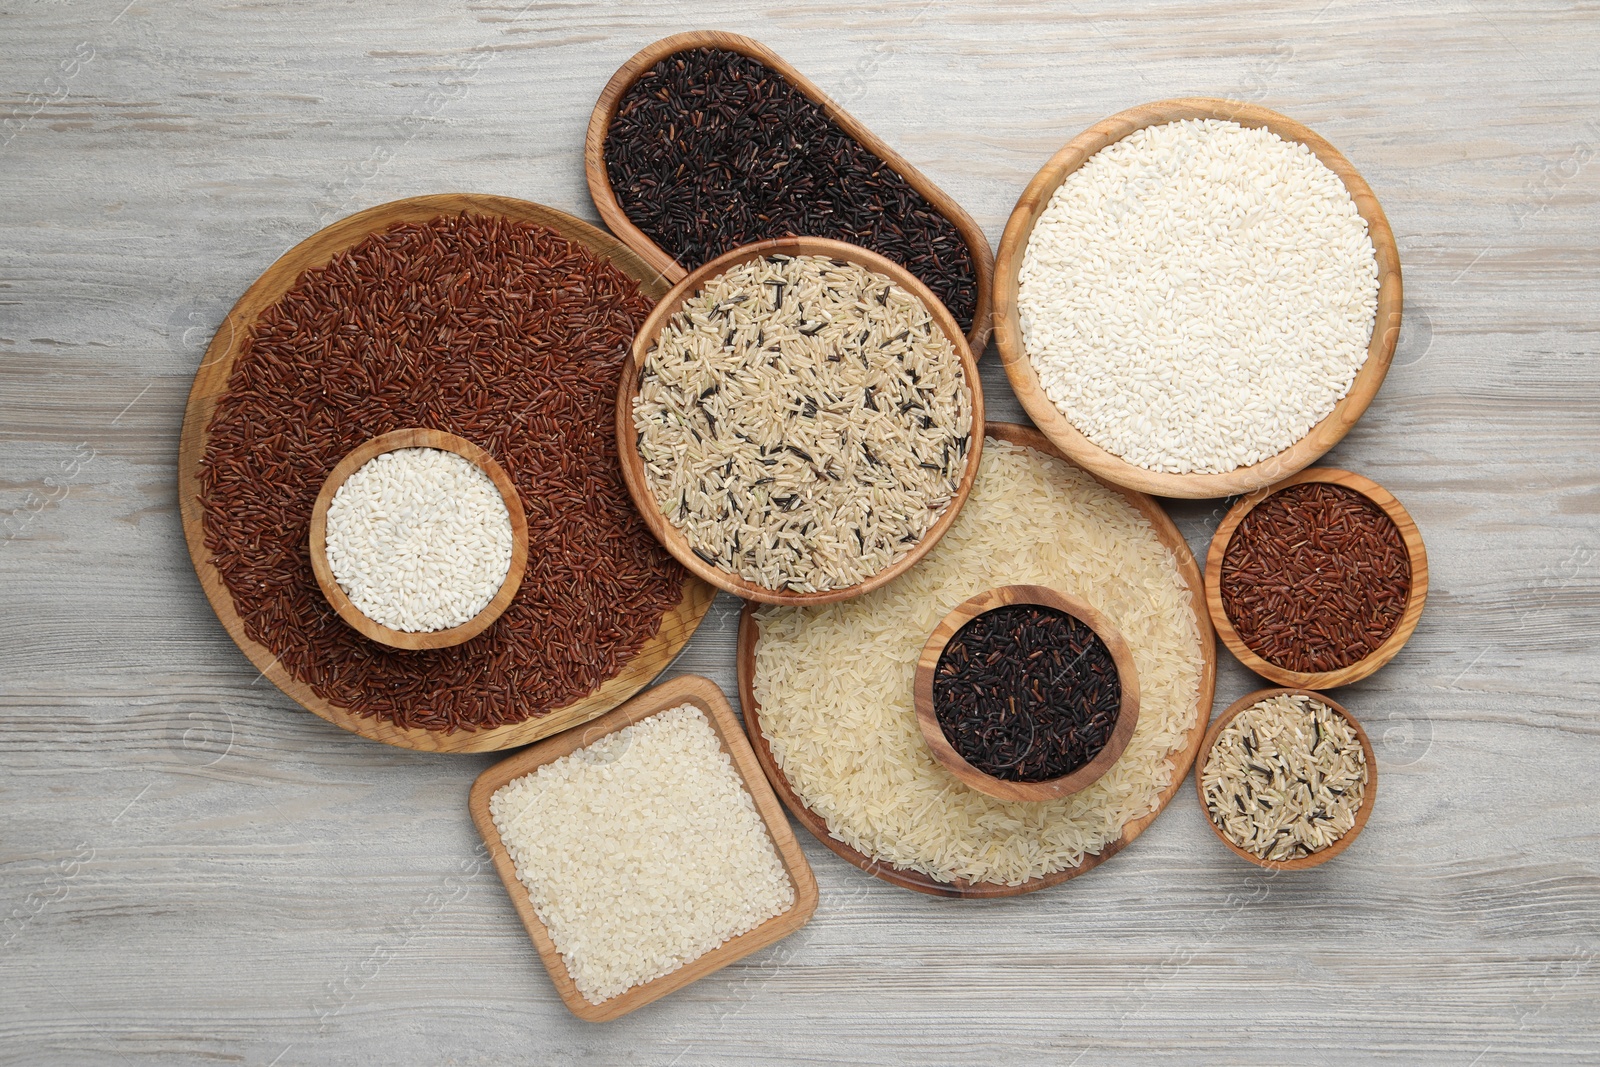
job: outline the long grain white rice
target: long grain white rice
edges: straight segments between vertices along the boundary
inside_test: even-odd
[[[988,440],[973,493],[946,535],[920,563],[888,587],[844,603],[809,608],[763,607],[756,616],[761,631],[755,654],[754,693],[775,759],[799,797],[824,819],[832,835],[866,855],[945,880],[1014,884],[1077,865],[1119,837],[1126,823],[1154,811],[1194,723],[1203,662],[1192,597],[1173,556],[1137,508],[1074,466],[1030,449]],[[986,588],[1013,583],[1042,584],[1081,598],[1106,614],[1130,644],[1141,692],[1141,717],[1125,753],[1097,784],[1069,797],[1045,803],[1006,803],[965,787],[932,758],[916,723],[911,693],[916,662],[928,635],[952,606]]]
[[[494,793],[489,806],[497,829],[536,910],[584,999],[596,1004],[675,970],[793,906],[795,890],[749,793],[702,710],[687,704],[656,714],[509,783]]]
[[[918,298],[879,273],[821,256],[771,256],[734,267],[708,282],[664,328],[643,367],[632,414],[651,492],[668,521],[682,531],[699,557],[765,588],[809,592],[853,586],[905,557],[945,512],[966,471],[973,403],[957,350]]]
[[[1351,830],[1365,794],[1367,775],[1365,752],[1353,727],[1341,713],[1308,696],[1282,694],[1262,700],[1238,713],[1219,733],[1210,753],[1203,756],[1201,786],[1210,818],[1235,845],[1260,857],[1275,860],[1293,859],[1325,849]]]
[[[1144,127],[1097,152],[1061,183],[1033,229],[1019,274],[1018,303],[1025,349],[1050,400],[1088,440],[1136,465],[1162,473],[1223,472],[1267,459],[1298,441],[1344,397],[1366,359],[1376,314],[1377,264],[1367,226],[1341,180],[1302,143],[1284,140],[1268,130],[1208,118]]]
[[[479,467],[456,453],[436,448],[406,448],[383,453],[366,462],[346,479],[333,496],[326,515],[326,557],[337,584],[364,615],[397,631],[429,632],[460,625],[477,615],[499,591],[509,572],[513,543],[510,513],[496,485]]]

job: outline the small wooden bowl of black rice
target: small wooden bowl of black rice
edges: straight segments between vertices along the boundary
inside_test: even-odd
[[[1193,765],[1196,789],[1210,828],[1231,852],[1250,863],[1272,870],[1302,870],[1325,863],[1349,848],[1369,820],[1377,791],[1377,762],[1367,733],[1348,710],[1322,693],[1292,687],[1256,690],[1232,704],[1211,723]]]
[[[934,628],[919,658],[914,681],[914,701],[919,727],[936,760],[965,784],[998,800],[1046,801],[1078,792],[1100,779],[1124,752],[1137,724],[1140,695],[1130,647],[1106,616],[1085,602],[1041,585],[1011,585],[984,591],[958,605]]]
[[[881,587],[917,563],[950,528],[976,480],[983,438],[983,402],[974,358],[952,315],[912,273],[872,251],[833,240],[805,237],[758,242],[714,259],[679,282],[640,328],[622,373],[616,409],[618,450],[628,490],[656,539],[691,572],[742,598],[776,604],[821,604],[847,599]]]

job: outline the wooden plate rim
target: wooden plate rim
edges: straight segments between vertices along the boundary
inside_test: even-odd
[[[1345,437],[1368,407],[1391,366],[1401,324],[1403,293],[1399,256],[1392,229],[1377,199],[1360,173],[1333,145],[1307,127],[1279,113],[1253,104],[1208,98],[1180,98],[1139,105],[1103,119],[1070,141],[1041,168],[1020,196],[1007,222],[996,258],[995,338],[1005,371],[1025,411],[1060,450],[1082,467],[1119,485],[1160,496],[1200,499],[1250,492],[1309,466]],[[1059,411],[1044,390],[1024,349],[1017,305],[1018,275],[1031,231],[1060,183],[1098,150],[1143,127],[1192,118],[1227,119],[1248,127],[1266,127],[1286,140],[1300,141],[1339,176],[1367,223],[1379,269],[1377,308],[1367,357],[1345,397],[1300,439],[1278,454],[1246,467],[1216,474],[1173,474],[1148,470],[1131,463],[1091,442]]]
[[[1376,757],[1368,735],[1357,718],[1342,705],[1320,692],[1298,687],[1261,689],[1246,695],[1224,710],[1207,730],[1193,765],[1193,779],[1203,819],[1219,841],[1237,856],[1257,866],[1272,870],[1304,870],[1326,863],[1347,849],[1367,824],[1375,803],[1378,775]],[[1279,695],[1300,695],[1307,696],[1337,711],[1353,726],[1363,750],[1368,774],[1363,800],[1351,829],[1326,848],[1294,860],[1282,861],[1263,859],[1239,847],[1227,839],[1211,817],[1205,798],[1202,777],[1204,765],[1222,730],[1242,711],[1258,702]]]
[[[1132,652],[1119,630],[1104,613],[1081,599],[1043,585],[1011,584],[982,591],[953,608],[932,631],[918,659],[913,685],[913,701],[919,728],[936,760],[969,787],[1000,800],[1029,802],[1053,800],[1081,791],[1100,779],[1122,755],[1136,727],[1140,708],[1140,690]],[[1112,734],[1094,758],[1076,770],[1048,781],[1022,782],[992,776],[969,763],[949,742],[937,717],[933,694],[934,673],[949,641],[967,622],[997,608],[1020,604],[1038,605],[1058,610],[1086,624],[1105,645],[1113,658],[1122,696]]]
[[[993,320],[994,254],[981,227],[955,200],[779,55],[753,38],[723,31],[699,30],[675,34],[649,44],[621,66],[604,87],[591,116],[586,136],[584,159],[587,184],[597,210],[605,224],[650,265],[674,282],[684,275],[685,269],[633,223],[619,205],[609,179],[604,156],[604,140],[624,94],[643,73],[671,54],[697,48],[716,48],[735,52],[768,66],[826,112],[846,133],[898,173],[959,231],[973,258],[977,284],[973,326],[966,338],[977,359],[981,358],[991,334]]]
[[[1361,475],[1337,468],[1309,468],[1239,499],[1224,517],[1211,541],[1205,566],[1206,606],[1214,628],[1229,651],[1250,670],[1280,685],[1310,691],[1336,688],[1368,677],[1393,659],[1414,633],[1425,605],[1429,583],[1426,548],[1414,519],[1393,495],[1377,483]],[[1363,659],[1339,669],[1322,672],[1297,672],[1273,664],[1256,653],[1242,640],[1226,613],[1221,594],[1222,563],[1231,539],[1242,521],[1255,507],[1286,487],[1309,482],[1339,485],[1356,491],[1384,511],[1395,524],[1406,547],[1411,570],[1411,585],[1403,615],[1387,639]]]
[[[920,561],[953,524],[972,489],[981,460],[984,417],[982,388],[975,360],[948,310],[915,276],[901,266],[867,249],[823,237],[774,238],[733,249],[689,273],[663,297],[638,331],[622,372],[615,411],[619,456],[627,489],[653,535],[687,570],[720,589],[747,600],[773,604],[815,605],[847,600],[885,586]],[[971,392],[972,428],[966,468],[955,494],[942,515],[906,556],[853,586],[808,593],[782,592],[758,585],[734,573],[708,563],[695,554],[686,536],[668,521],[651,492],[638,446],[631,406],[639,391],[642,364],[664,325],[709,280],[742,263],[771,254],[788,255],[823,255],[852,262],[886,276],[923,302],[956,351]]]
[[[326,265],[335,254],[398,222],[421,222],[464,211],[501,216],[545,226],[586,247],[638,282],[645,296],[657,299],[670,287],[664,278],[628,247],[602,231],[566,213],[531,202],[485,194],[457,193],[412,197],[367,208],[315,232],[284,253],[249,286],[222,321],[198,368],[186,405],[178,456],[178,493],[186,544],[202,588],[225,631],[261,674],[308,711],[348,732],[399,747],[421,751],[462,752],[494,751],[526,744],[604,713],[646,685],[671,662],[701,622],[715,595],[715,588],[687,574],[679,604],[663,615],[660,629],[624,669],[586,695],[540,717],[486,730],[445,732],[399,727],[385,720],[362,716],[323,699],[281,665],[272,651],[250,638],[205,544],[199,477],[217,397],[225,390],[238,352],[260,312],[276,303],[306,270]]]
[[[815,877],[725,695],[712,679],[685,674],[645,691],[585,726],[539,742],[483,771],[474,782],[468,800],[469,811],[516,910],[566,1006],[576,1016],[590,1022],[608,1021],[625,1015],[794,933],[812,917],[819,899]],[[688,702],[704,712],[749,792],[796,892],[791,907],[674,971],[626,991],[596,1005],[582,996],[524,888],[492,818],[489,802],[496,791],[509,782],[623,728]]]
[[[1171,782],[1158,796],[1156,810],[1124,825],[1123,834],[1096,854],[1085,856],[1081,864],[1013,886],[992,882],[974,883],[963,880],[942,883],[918,871],[898,868],[859,852],[831,835],[824,821],[796,795],[777,764],[760,726],[760,706],[752,694],[756,632],[753,615],[757,605],[746,601],[741,614],[738,644],[738,678],[746,732],[757,757],[777,794],[797,821],[837,855],[866,872],[889,883],[929,895],[969,899],[1008,897],[1034,892],[1089,872],[1122,850],[1158,817],[1182,786],[1205,733],[1215,694],[1216,644],[1207,613],[1201,608],[1205,591],[1194,555],[1166,512],[1150,497],[1094,476],[1103,485],[1120,493],[1144,514],[1164,544],[1173,551],[1190,593],[1203,659],[1195,717],[1183,749],[1175,758]],[[1043,435],[1031,428],[1009,423],[989,423],[986,433],[1006,443],[1028,447],[1060,459],[1066,459]]]

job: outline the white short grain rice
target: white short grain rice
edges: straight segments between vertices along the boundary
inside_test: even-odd
[[[755,654],[754,692],[773,755],[797,794],[825,820],[832,835],[870,857],[946,880],[1016,884],[1073,866],[1118,838],[1127,822],[1153,812],[1193,728],[1203,663],[1194,603],[1174,558],[1146,519],[1125,497],[1057,458],[990,439],[972,495],[946,535],[918,565],[888,587],[843,603],[813,608],[763,607],[756,613],[761,632]],[[1126,751],[1100,782],[1073,796],[1045,803],[1005,803],[964,786],[933,759],[917,725],[911,696],[916,663],[928,635],[951,607],[983,589],[1014,583],[1042,584],[1081,598],[1106,614],[1130,644],[1141,692],[1141,717]]]
[[[460,625],[477,615],[497,593],[508,575],[513,544],[510,514],[496,485],[479,467],[457,453],[435,448],[406,448],[379,454],[351,474],[332,497],[326,519],[326,557],[336,582],[363,615],[393,629],[408,632],[429,632]]]
[[[1377,265],[1367,225],[1340,179],[1303,144],[1284,140],[1268,130],[1208,118],[1142,128],[1096,153],[1061,183],[1032,231],[1019,274],[1018,302],[1025,349],[1048,397],[1088,440],[1133,464],[1162,473],[1223,472],[1265,460],[1297,442],[1345,396],[1367,355],[1376,313]]]
[[[795,890],[749,793],[702,710],[688,704],[656,714],[507,784],[491,797],[491,815],[520,878],[582,996],[596,1004],[677,969],[793,906]]]

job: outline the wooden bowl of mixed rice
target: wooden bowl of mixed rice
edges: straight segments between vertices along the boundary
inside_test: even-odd
[[[798,605],[837,602],[880,588],[922,559],[953,523],[976,478],[983,441],[983,403],[975,360],[952,315],[915,276],[886,258],[857,246],[822,238],[796,237],[757,242],[713,259],[676,284],[641,327],[623,370],[616,411],[619,452],[626,486],[655,537],[692,573],[749,601]]]
[[[1250,863],[1272,870],[1301,870],[1324,864],[1348,848],[1369,821],[1377,790],[1377,761],[1367,733],[1347,709],[1323,694],[1306,689],[1275,688],[1254,691],[1229,706],[1211,723],[1194,762],[1194,781],[1208,826],[1231,852]]]
[[[1346,158],[1316,132],[1280,114],[1251,104],[1210,99],[1175,99],[1146,104],[1113,115],[1078,135],[1047,162],[1022,193],[1004,231],[995,264],[995,338],[1006,372],[1024,409],[1052,443],[1095,475],[1148,494],[1184,498],[1212,498],[1250,492],[1306,468],[1343,438],[1371,403],[1391,363],[1401,321],[1402,277],[1393,233],[1372,190]]]

